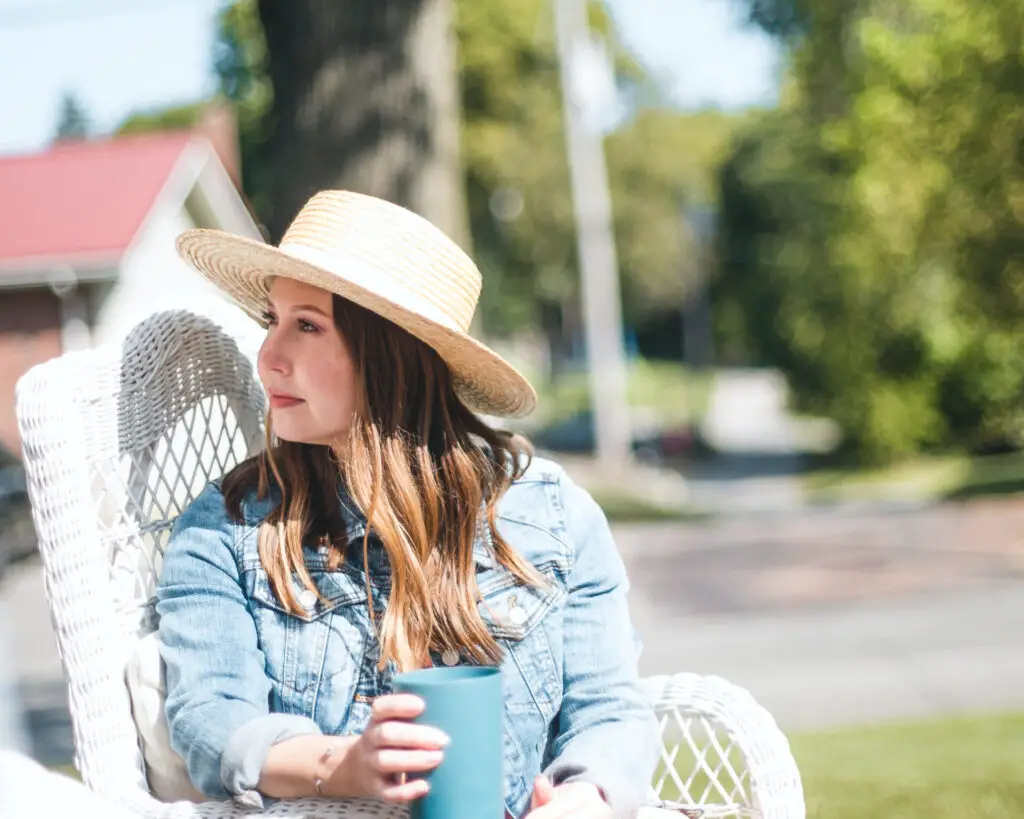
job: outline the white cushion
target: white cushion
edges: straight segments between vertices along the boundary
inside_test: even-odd
[[[164,668],[159,652],[158,634],[153,632],[137,642],[126,666],[126,681],[130,696],[134,718],[147,771],[147,777],[153,795],[165,802],[184,800],[195,802],[206,801],[206,797],[193,786],[184,761],[171,747],[165,709],[166,690]]]

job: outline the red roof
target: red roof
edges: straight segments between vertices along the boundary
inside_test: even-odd
[[[58,144],[40,154],[0,157],[0,266],[31,268],[56,261],[113,262],[126,250],[154,204],[174,165],[194,135],[188,132],[153,134]]]

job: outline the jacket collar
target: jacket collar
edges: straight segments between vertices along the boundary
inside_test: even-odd
[[[362,545],[367,526],[365,515],[358,508],[355,502],[344,489],[339,488],[338,497],[341,515],[346,529],[346,560],[355,561],[355,565],[361,566],[363,562]],[[498,566],[494,553],[494,546],[489,527],[486,520],[485,507],[481,507],[478,531],[473,547],[473,559],[478,568],[492,569]],[[369,545],[369,557],[372,574],[387,572],[387,554],[378,539],[371,537]]]

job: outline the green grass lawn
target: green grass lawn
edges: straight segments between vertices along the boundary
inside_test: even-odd
[[[629,406],[635,410],[646,410],[661,423],[670,426],[686,424],[701,417],[705,412],[714,376],[712,372],[696,373],[677,363],[635,359],[628,364],[626,393]],[[564,374],[555,381],[536,385],[539,393],[538,421],[546,424],[557,422],[587,409],[590,403],[589,386],[586,371]]]
[[[862,819],[869,816],[890,819],[1017,819],[1024,816],[1024,714],[1014,714],[877,726],[793,737],[792,747],[803,777],[809,818]]]
[[[1024,715],[1016,714],[880,726],[793,737],[793,750],[804,780],[808,816],[835,819],[863,819],[870,816],[891,819],[1017,819],[1024,816]]]
[[[708,512],[694,507],[686,506],[668,506],[655,503],[636,492],[632,492],[620,487],[597,486],[590,489],[591,494],[601,507],[609,521],[614,523],[692,522],[705,522],[712,517]]]
[[[978,457],[955,455],[923,457],[888,468],[868,470],[862,469],[823,469],[810,472],[804,476],[804,485],[811,499],[821,501],[883,499],[897,494],[923,499],[964,499],[987,496],[1005,495],[1024,492],[1024,453]]]
[[[791,746],[803,780],[808,819],[1018,819],[1024,816],[1024,714],[956,718],[914,723],[896,723],[790,736]],[[699,800],[708,780],[698,776],[690,792]],[[677,768],[685,778],[692,765],[692,758],[680,760]],[[669,785],[661,796],[667,799],[679,798]],[[715,766],[719,758],[712,751],[708,760]],[[721,802],[713,793],[706,801]],[[729,754],[735,767],[738,753]]]

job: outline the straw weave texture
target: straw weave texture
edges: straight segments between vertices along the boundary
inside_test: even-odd
[[[522,417],[534,409],[537,395],[527,380],[507,361],[468,334],[482,286],[481,274],[471,259],[439,229],[421,217],[401,207],[376,198],[345,191],[325,191],[314,196],[293,221],[279,247],[212,230],[187,230],[176,243],[181,256],[206,278],[229,294],[252,317],[263,324],[271,280],[282,275],[335,293],[383,316],[435,349],[450,367],[458,395],[472,409],[488,415]]]

